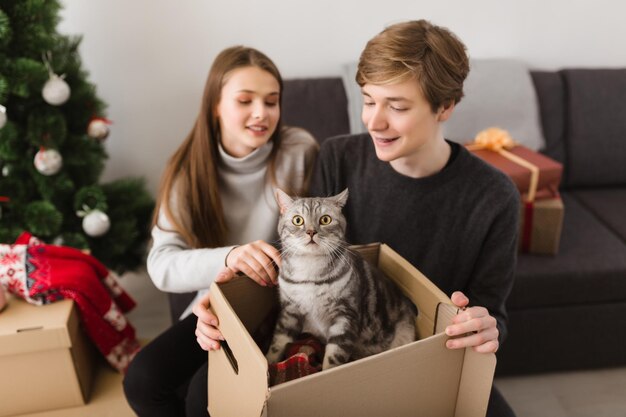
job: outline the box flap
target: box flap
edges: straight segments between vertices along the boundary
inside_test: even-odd
[[[72,314],[69,326],[68,326],[72,342],[71,354],[76,375],[78,379],[84,402],[87,403],[89,399],[94,378],[95,368],[95,362],[98,354],[95,346],[87,335],[84,329],[80,326],[78,314]]]
[[[435,333],[445,332],[445,328],[453,323],[452,320],[459,312],[459,308],[451,303],[441,303],[437,305],[435,321]]]
[[[275,291],[258,285],[248,278],[237,278],[225,284],[212,284],[210,291],[210,299],[211,309],[219,319],[219,328],[226,341],[220,350],[209,352],[208,390],[209,394],[209,414],[217,416],[239,415],[244,416],[260,416],[264,407],[268,391],[268,366],[265,358],[247,330],[245,324],[253,328],[261,323],[267,314],[261,314],[264,309],[270,310],[275,298]],[[231,305],[225,293],[236,290],[237,296],[229,298],[237,305]],[[212,398],[219,398],[219,401],[211,401]],[[241,315],[242,321],[237,315]]]
[[[7,309],[0,314],[0,355],[7,355],[27,353],[37,351],[68,347],[71,346],[70,332],[79,325],[76,314],[72,315],[73,305],[73,300],[63,300],[41,306],[32,305],[23,300],[11,296]]]
[[[444,344],[448,337],[444,334],[439,334],[432,337],[328,370],[272,387],[268,405],[268,415],[272,417],[315,417],[319,416],[332,417],[343,417],[350,416],[371,417],[390,416],[398,417],[409,416],[453,416],[456,402],[459,377],[463,360],[463,351],[446,349]]]
[[[378,263],[379,268],[384,272],[386,276],[393,280],[415,304],[420,306],[417,319],[417,324],[418,338],[421,339],[435,334],[435,325],[437,310],[437,306],[441,303],[451,304],[450,298],[417,269],[388,246],[383,243],[380,247]]]
[[[471,347],[464,350],[462,369],[458,386],[458,392],[457,405],[454,416],[457,417],[485,417],[489,398],[493,381],[496,363],[496,359],[495,354],[477,353]],[[436,332],[442,334],[447,326],[452,323],[452,318],[457,314],[459,310],[456,306],[442,303],[438,306],[437,313],[437,319]]]
[[[262,287],[249,278],[244,276],[239,276],[232,280],[225,283],[219,283],[218,285],[225,298],[233,310],[251,335],[255,332],[278,303],[278,293],[276,288]]]
[[[484,417],[486,414],[493,381],[496,364],[496,358],[495,354],[489,353],[480,353],[476,352],[471,348],[466,348],[465,352],[456,408],[454,417]]]

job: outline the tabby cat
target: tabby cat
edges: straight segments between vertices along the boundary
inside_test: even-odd
[[[415,340],[415,320],[417,313],[415,306],[402,293],[395,284],[356,253],[348,249],[344,237],[346,221],[341,212],[349,194],[347,189],[335,196],[326,198],[300,198],[294,199],[278,189],[276,195],[281,214],[278,223],[278,231],[282,244],[282,264],[279,275],[279,291],[281,307],[272,342],[266,356],[269,363],[274,363],[280,360],[286,346],[302,333],[310,333],[326,345],[322,369],[326,369],[377,353]]]

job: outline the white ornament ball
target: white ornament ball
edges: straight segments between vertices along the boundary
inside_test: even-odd
[[[6,124],[7,120],[6,109],[4,106],[0,105],[0,129],[4,127]]]
[[[109,217],[103,212],[99,210],[93,210],[86,215],[83,219],[82,224],[83,229],[85,233],[92,237],[98,237],[103,235],[107,233],[110,228],[111,223]]]
[[[63,163],[61,154],[57,151],[53,149],[43,149],[38,151],[34,159],[34,164],[36,168],[40,173],[44,175],[49,176],[53,175],[59,172],[62,167]]]
[[[69,99],[71,90],[69,86],[62,78],[55,74],[54,73],[46,83],[43,88],[42,93],[44,100],[48,103],[52,105],[58,106],[63,104]]]
[[[2,168],[2,176],[4,177],[8,177],[11,173],[11,167],[8,165],[4,165]]]
[[[107,138],[109,134],[109,129],[108,125],[104,120],[98,119],[93,119],[89,124],[87,130],[87,134],[92,138],[99,140],[103,140]]]

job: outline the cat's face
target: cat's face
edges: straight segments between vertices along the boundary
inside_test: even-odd
[[[284,252],[290,254],[310,254],[329,255],[338,247],[343,244],[346,224],[345,218],[341,211],[348,197],[348,189],[335,196],[324,198],[303,198],[293,199],[281,190],[277,190],[277,199],[281,212],[278,224],[278,233],[281,239]]]

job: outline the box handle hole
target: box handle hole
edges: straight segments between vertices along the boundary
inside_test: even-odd
[[[238,367],[238,363],[231,349],[226,341],[225,340],[221,342],[221,346],[226,356],[230,363],[231,367],[232,367],[234,372],[238,375],[239,368]]]

